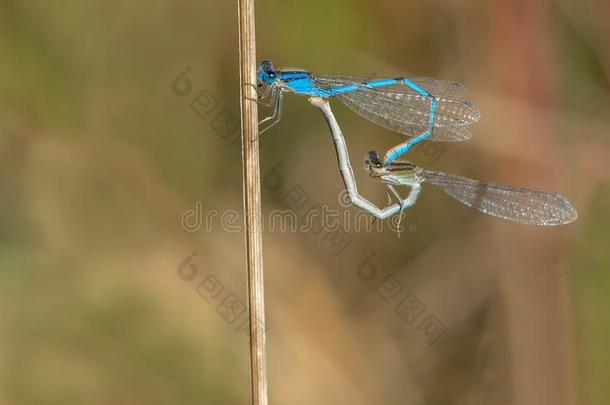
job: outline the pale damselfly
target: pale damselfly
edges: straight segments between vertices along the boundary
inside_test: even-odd
[[[483,213],[521,224],[549,226],[563,225],[574,221],[577,217],[577,211],[566,197],[558,193],[541,191],[475,180],[449,173],[427,170],[407,161],[382,162],[377,153],[371,150],[365,161],[365,166],[373,178],[386,184],[389,190],[398,200],[402,210],[411,207],[416,201],[419,195],[422,184],[431,184],[436,186],[458,201]],[[393,186],[406,186],[410,188],[409,196],[403,199]]]

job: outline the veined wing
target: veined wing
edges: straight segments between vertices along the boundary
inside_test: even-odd
[[[546,192],[474,180],[449,173],[423,170],[418,175],[426,182],[438,186],[451,196],[466,205],[484,213],[518,223],[549,226],[567,224],[577,219],[577,212],[568,199],[559,193]]]
[[[350,109],[376,124],[396,132],[410,136],[417,136],[426,131],[429,125],[431,104],[429,97],[425,97],[403,83],[371,88],[364,85],[373,79],[345,76],[316,76],[316,83],[323,88],[331,88],[344,85],[355,85],[363,87],[354,91],[336,94]],[[433,135],[428,139],[440,141],[461,141],[470,138],[472,134],[468,126],[479,120],[480,114],[473,105],[466,98],[467,91],[464,86],[457,82],[439,80],[428,78],[418,77],[408,79],[421,87],[437,98],[437,103],[434,124]]]

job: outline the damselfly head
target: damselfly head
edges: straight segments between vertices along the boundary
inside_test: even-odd
[[[259,66],[257,74],[257,83],[259,87],[266,83],[269,85],[273,83],[277,80],[277,73],[274,69],[271,61],[263,61]]]
[[[369,166],[380,167],[382,166],[382,163],[376,151],[369,151],[367,157],[365,161],[365,165]]]
[[[371,176],[376,177],[381,175],[384,171],[383,164],[378,155],[376,151],[369,151],[364,161],[364,168],[368,171]]]

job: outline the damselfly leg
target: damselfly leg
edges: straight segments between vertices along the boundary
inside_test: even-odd
[[[248,100],[254,101],[258,104],[268,107],[274,106],[276,96],[276,92],[278,89],[274,86],[267,86],[263,93],[259,93],[259,87],[253,84],[249,83],[248,85],[254,87],[257,93],[257,97],[256,99],[248,97],[244,97]],[[265,100],[265,99],[269,97],[269,100]]]
[[[394,187],[394,186],[390,184],[386,184],[388,191],[389,189],[388,196],[389,198],[390,193],[396,198],[397,202],[400,207],[399,214],[399,218],[397,224],[397,233],[400,238],[400,224],[402,221],[403,212],[414,205],[418,197],[421,190],[421,185],[417,184],[410,185],[409,195],[403,199],[402,197]]]
[[[283,91],[280,90],[276,91],[274,89],[272,98],[273,98],[275,102],[275,106],[274,113],[270,116],[265,118],[259,122],[259,129],[258,133],[259,135],[265,132],[275,125],[281,120],[283,109]]]

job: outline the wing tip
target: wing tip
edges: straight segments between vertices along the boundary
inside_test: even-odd
[[[557,226],[566,225],[571,223],[575,221],[578,217],[578,212],[567,197],[559,193],[555,193],[553,194],[557,201],[556,208],[557,212],[549,218],[536,223],[536,225],[551,226]]]

